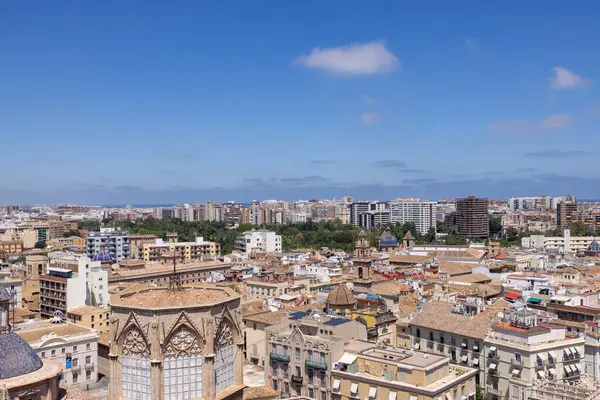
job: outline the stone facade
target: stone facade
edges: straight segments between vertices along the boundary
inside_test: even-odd
[[[136,292],[113,295],[110,340],[110,376],[109,399],[126,399],[130,398],[154,400],[185,398],[189,399],[202,398],[206,400],[221,399],[241,399],[243,386],[243,333],[239,309],[240,297],[232,289],[213,286],[187,286],[176,289],[147,286],[144,290],[136,287]],[[174,307],[174,299],[183,299]],[[145,304],[146,299],[157,305]],[[136,298],[143,295],[138,304]]]

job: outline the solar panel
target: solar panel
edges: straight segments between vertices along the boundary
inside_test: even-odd
[[[326,324],[326,325],[335,326],[343,324],[347,322],[349,322],[349,320],[344,318],[331,318]]]
[[[296,312],[292,313],[290,319],[293,320],[299,320],[304,317],[310,314],[307,312],[297,311],[299,312]]]

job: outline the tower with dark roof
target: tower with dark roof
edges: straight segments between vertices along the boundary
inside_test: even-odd
[[[393,251],[398,249],[399,247],[398,241],[391,231],[390,227],[387,227],[380,237],[379,242],[379,250],[383,252],[388,252]]]
[[[345,284],[339,284],[334,286],[328,296],[326,302],[326,308],[329,313],[333,313],[343,315],[344,315],[356,308],[357,302],[352,293],[346,286]]]

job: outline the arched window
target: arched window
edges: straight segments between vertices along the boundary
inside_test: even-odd
[[[216,392],[222,391],[223,390],[234,384],[235,364],[235,348],[232,331],[227,322],[223,321],[220,325],[215,342],[215,357],[214,368]]]
[[[151,381],[149,357],[149,349],[142,333],[136,328],[132,328],[127,333],[122,344],[122,354],[121,358],[122,368],[122,396],[127,399],[144,400],[151,400]]]
[[[202,384],[202,378],[204,358],[201,354],[202,347],[199,338],[188,329],[184,327],[180,327],[171,337],[164,350],[163,378],[164,394],[165,399],[174,399],[183,400],[203,397]]]

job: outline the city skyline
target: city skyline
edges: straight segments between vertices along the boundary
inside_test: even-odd
[[[15,38],[4,46],[4,61],[0,63],[0,133],[11,139],[0,160],[1,202],[23,204],[81,203],[86,204],[169,203],[263,199],[338,198],[347,194],[357,199],[415,197],[437,199],[472,195],[500,199],[510,196],[577,194],[582,200],[600,198],[597,153],[589,144],[600,123],[600,99],[597,86],[600,58],[592,50],[600,30],[594,19],[597,4],[589,3],[585,11],[557,1],[546,2],[544,8],[512,2],[497,5],[476,3],[406,5],[393,2],[362,4],[305,3],[207,4],[183,1],[174,6],[109,2],[98,4],[65,3],[58,8],[39,1],[34,8],[15,3],[5,5],[0,17],[0,35]]]

